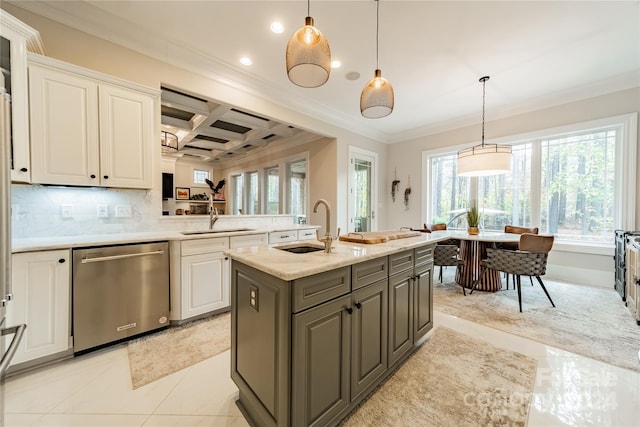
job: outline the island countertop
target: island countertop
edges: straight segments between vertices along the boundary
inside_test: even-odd
[[[419,236],[393,240],[384,243],[372,244],[351,243],[340,241],[333,241],[331,253],[327,254],[324,250],[307,253],[291,253],[277,248],[292,246],[294,244],[285,244],[276,246],[260,247],[255,246],[229,250],[225,252],[232,259],[286,281],[298,279],[342,267],[355,264],[410,249],[449,239],[451,233],[445,232],[435,232],[433,233],[424,233]],[[303,245],[323,247],[321,242],[313,241],[304,241]]]

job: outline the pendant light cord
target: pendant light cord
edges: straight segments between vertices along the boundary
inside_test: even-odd
[[[483,94],[482,115],[482,131],[481,142],[481,146],[484,147],[485,131],[485,88],[486,82],[489,78],[489,76],[485,76],[481,78],[480,77],[480,82],[484,83],[483,84]]]
[[[307,16],[310,16],[310,0],[308,0],[308,9]]]
[[[379,17],[379,0],[375,0],[377,5],[376,18],[376,69],[379,69]]]

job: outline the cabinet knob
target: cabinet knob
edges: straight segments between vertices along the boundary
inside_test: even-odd
[[[347,307],[346,310],[349,315],[351,315],[353,311],[353,308],[349,307]]]
[[[66,262],[66,259],[62,258],[57,261],[61,264],[62,264]]]
[[[108,175],[104,175],[103,177],[105,180],[110,178],[109,177]]]
[[[223,259],[227,260],[230,258],[226,257]]]
[[[19,170],[22,172],[27,172],[28,170],[28,169],[24,167]]]
[[[361,304],[360,302],[356,302],[355,305],[356,308],[359,309],[360,309],[362,305]]]
[[[95,179],[96,177],[96,175],[95,174],[91,174],[90,177],[90,178]]]

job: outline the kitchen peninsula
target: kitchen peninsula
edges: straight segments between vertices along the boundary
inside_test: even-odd
[[[334,241],[331,253],[325,253],[317,242],[275,247],[248,247],[226,252],[232,259],[232,289],[231,376],[239,389],[238,406],[252,425],[283,426],[336,425],[421,344],[420,340],[433,327],[432,312],[432,286],[433,250],[436,242],[445,238],[423,235],[372,245]]]

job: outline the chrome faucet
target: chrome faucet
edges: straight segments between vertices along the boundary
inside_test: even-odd
[[[325,227],[325,234],[322,238],[320,235],[319,230],[316,230],[316,236],[317,240],[323,242],[325,247],[324,252],[330,254],[331,250],[332,243],[334,239],[330,232],[331,228],[330,221],[330,207],[327,201],[323,199],[319,199],[315,204],[313,210],[314,213],[317,213],[318,206],[322,203],[325,207],[326,214]],[[340,232],[340,228],[338,230],[336,238],[338,238]]]
[[[215,223],[219,218],[217,208],[214,207],[213,200],[213,194],[210,194],[209,199],[209,212],[210,218],[209,229],[212,230]]]

